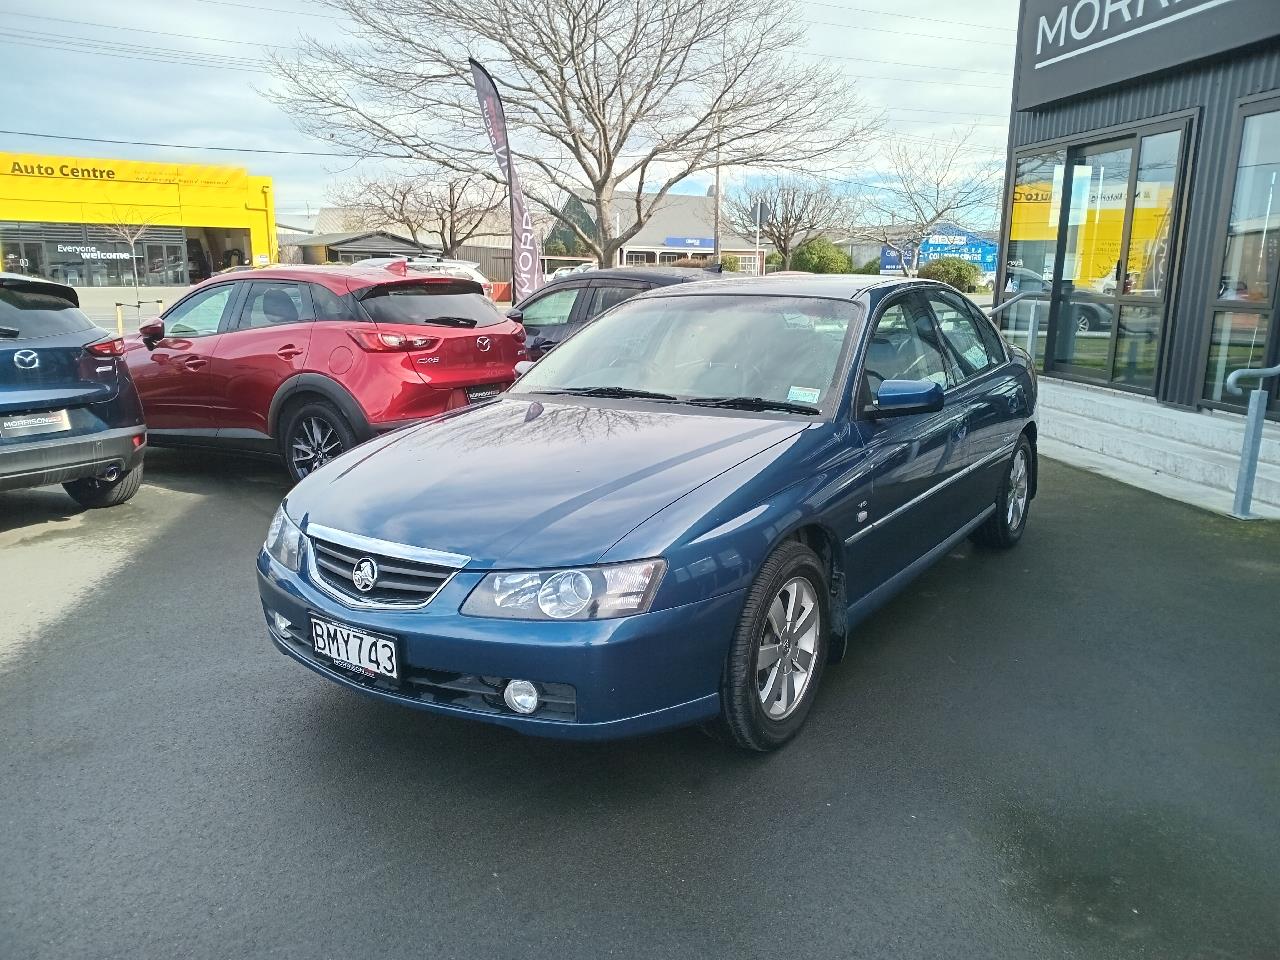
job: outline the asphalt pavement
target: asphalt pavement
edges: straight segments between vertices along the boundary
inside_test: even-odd
[[[1049,462],[1022,546],[1007,554],[960,548],[858,631],[849,659],[828,673],[805,732],[780,754],[742,756],[692,730],[597,746],[561,744],[373,702],[329,684],[277,653],[267,640],[253,579],[253,557],[286,483],[271,464],[155,450],[143,492],[126,507],[83,514],[57,489],[0,494],[0,956],[16,958],[689,958],[1253,958],[1273,960],[1280,938],[1280,526],[1235,522]]]

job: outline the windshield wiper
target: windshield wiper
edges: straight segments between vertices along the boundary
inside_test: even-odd
[[[818,407],[786,401],[773,400],[756,396],[737,396],[735,397],[713,397],[690,399],[687,403],[709,407],[759,411],[773,410],[813,415],[821,413]]]
[[[422,320],[421,323],[429,325],[438,325],[468,328],[473,328],[477,326],[477,321],[471,318],[445,315]]]
[[[630,398],[664,400],[675,401],[676,397],[669,394],[616,386],[596,386],[591,387],[563,388],[536,392],[552,394],[567,394],[581,396],[608,398]]]
[[[14,339],[20,336],[20,331],[15,328],[4,326],[0,326],[0,338]]]

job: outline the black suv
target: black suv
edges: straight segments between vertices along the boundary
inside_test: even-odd
[[[94,325],[80,310],[78,296],[71,287],[26,276],[0,273],[0,490],[61,483],[71,497],[87,508],[112,506],[130,499],[141,485],[146,437],[142,409],[132,378],[123,359],[123,340]]]
[[[740,277],[744,275],[714,269],[639,266],[606,268],[572,273],[558,280],[551,281],[508,311],[507,316],[524,324],[526,332],[526,349],[529,359],[536,359],[605,310],[637,294],[656,287],[701,280]]]

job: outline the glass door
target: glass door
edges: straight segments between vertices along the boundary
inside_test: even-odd
[[[1274,321],[1280,274],[1280,101],[1273,99],[1250,105],[1242,111],[1234,186],[1221,242],[1222,264],[1218,286],[1210,311],[1210,338],[1205,375],[1204,398],[1209,404],[1239,408],[1246,398],[1228,393],[1225,380],[1237,368],[1271,366],[1280,358],[1280,334]],[[1276,409],[1279,389],[1271,380],[1271,406]],[[1245,389],[1256,387],[1256,381],[1248,381]]]
[[[1060,279],[1057,287],[1050,359],[1052,367],[1083,378],[1150,393],[1154,391],[1160,344],[1166,318],[1184,139],[1181,125],[1073,149],[1068,158]]]

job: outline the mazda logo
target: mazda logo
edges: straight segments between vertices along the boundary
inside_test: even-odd
[[[491,339],[486,336],[476,338],[476,347],[482,352],[488,352],[491,347]]]
[[[14,352],[13,359],[16,366],[21,369],[28,370],[32,370],[38,368],[39,364],[39,355],[33,350],[25,349]]]
[[[376,586],[378,577],[378,569],[374,560],[368,557],[358,560],[353,569],[351,577],[354,587],[362,593],[368,593]]]

